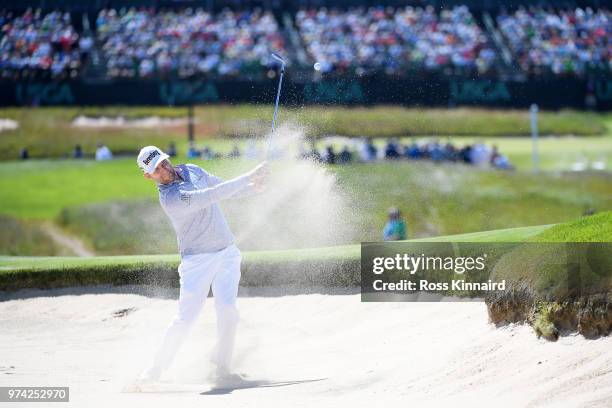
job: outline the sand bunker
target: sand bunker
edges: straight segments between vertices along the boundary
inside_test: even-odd
[[[10,119],[4,119],[0,118],[0,132],[7,130],[13,130],[18,128],[19,126],[18,122]]]
[[[292,407],[299,406],[347,406],[356,407],[421,405],[432,406],[482,406],[492,402],[497,406],[605,406],[612,398],[612,336],[589,341],[579,336],[564,337],[554,343],[536,339],[529,326],[519,325],[496,329],[488,323],[484,303],[360,303],[359,294],[331,295],[320,294],[273,296],[264,288],[238,299],[241,316],[235,366],[248,379],[240,386],[229,389],[214,388],[207,380],[211,369],[207,356],[213,345],[215,325],[213,303],[210,298],[199,321],[165,381],[141,394],[122,392],[145,363],[160,339],[176,308],[175,299],[121,293],[115,288],[115,293],[88,294],[79,289],[21,293],[47,296],[0,301],[0,386],[69,385],[72,405],[94,407],[147,405],[152,407],[185,406],[227,407],[240,406]]]
[[[123,117],[91,117],[80,115],[73,120],[72,125],[74,127],[89,128],[145,128],[168,127],[187,124],[187,120],[184,118],[161,118],[156,116],[134,119],[127,119]]]

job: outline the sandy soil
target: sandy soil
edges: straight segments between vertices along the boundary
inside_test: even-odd
[[[612,400],[612,337],[588,340],[578,336],[568,336],[555,343],[538,340],[530,327],[521,325],[496,329],[488,323],[485,305],[479,302],[451,303],[361,303],[359,294],[283,294],[289,291],[253,290],[239,299],[241,319],[235,367],[247,378],[238,388],[219,389],[207,380],[211,373],[208,357],[214,338],[214,309],[210,298],[198,323],[164,382],[139,393],[123,392],[145,364],[161,337],[176,308],[175,293],[150,293],[152,289],[142,288],[139,294],[129,293],[127,288],[98,288],[45,291],[23,291],[15,295],[0,297],[0,386],[67,385],[71,387],[71,407],[143,406],[156,407],[181,406],[229,407],[242,406],[290,407],[311,406],[343,406],[360,407],[413,405],[426,406],[608,406]]]
[[[72,126],[84,128],[152,128],[182,125],[186,124],[187,122],[185,118],[161,118],[156,116],[134,119],[127,119],[123,117],[90,117],[81,115],[73,119]]]
[[[19,123],[13,120],[9,119],[0,118],[0,132],[4,131],[5,130],[13,130],[18,128],[19,127]]]

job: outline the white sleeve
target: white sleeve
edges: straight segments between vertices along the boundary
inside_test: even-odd
[[[238,191],[228,198],[241,198],[250,196],[256,194],[256,192],[253,187],[253,183],[249,183],[246,187]],[[207,181],[209,186],[215,186],[221,183],[226,182],[222,178],[206,172],[204,171],[205,176],[207,177]]]
[[[164,198],[165,204],[173,208],[183,211],[194,211],[205,208],[217,202],[230,197],[249,186],[250,181],[248,175],[242,175],[233,179],[219,183],[213,186],[202,189],[194,190],[175,190],[170,193]]]

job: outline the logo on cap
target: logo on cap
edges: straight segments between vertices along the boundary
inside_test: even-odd
[[[159,152],[158,150],[153,150],[143,161],[143,162],[145,165],[149,165],[149,164],[153,158],[161,154]]]

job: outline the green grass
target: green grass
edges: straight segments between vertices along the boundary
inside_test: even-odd
[[[410,242],[485,242],[489,243],[494,242],[521,242],[536,236],[551,228],[551,225],[541,225],[537,226],[531,226],[496,230],[490,231],[483,231],[447,236],[443,236],[410,240]]]
[[[12,215],[21,218],[51,219],[57,216],[61,208],[111,200],[121,200],[146,197],[153,199],[157,198],[157,190],[154,183],[144,179],[134,160],[128,159],[118,159],[106,162],[97,162],[90,160],[75,161],[69,160],[41,160],[21,162],[10,162],[0,163],[0,213]],[[206,163],[206,168],[215,173],[223,174],[224,176],[237,175],[241,170],[246,169],[245,164],[216,160]]]
[[[177,276],[176,269],[180,259],[177,255],[91,257],[87,258],[65,257],[0,257],[0,290],[17,290],[23,288],[48,288],[79,285],[149,283],[167,285],[177,285]],[[280,251],[256,251],[243,253],[241,285],[248,286],[294,284],[310,285],[341,286],[355,285],[359,284],[359,264],[360,248],[356,245]]]
[[[176,284],[176,270],[179,260],[178,255],[136,255],[132,256],[65,257],[14,257],[0,256],[0,290],[14,290],[31,287],[46,288],[75,285],[145,283],[168,284]],[[359,269],[360,245],[344,245],[331,247],[290,250],[262,251],[243,251],[243,282],[246,286],[255,285],[282,284],[359,285]],[[527,242],[555,227],[545,225],[440,237],[422,240],[409,240],[409,242],[466,242],[470,243],[503,242]]]
[[[42,225],[39,223],[26,220],[22,220],[0,215],[0,246],[3,254],[12,255],[20,255],[24,254],[35,255],[63,255],[62,248],[57,245],[53,240],[48,237]]]
[[[539,169],[543,171],[554,172],[573,170],[573,165],[584,164],[587,170],[592,169],[593,164],[600,162],[604,163],[607,171],[612,170],[612,136],[600,137],[584,136],[580,137],[570,136],[545,136],[539,138],[538,145]],[[533,170],[532,149],[532,143],[531,138],[521,137],[454,137],[442,138],[420,137],[418,138],[403,138],[399,140],[404,144],[410,144],[413,139],[421,143],[435,139],[445,143],[449,141],[459,147],[472,143],[480,142],[490,147],[496,145],[501,153],[507,156],[512,164],[519,170],[529,171]],[[382,148],[385,144],[381,140],[378,145]]]
[[[612,242],[612,211],[602,213],[580,218],[576,220],[554,226],[533,237],[533,241],[540,242]]]
[[[345,215],[358,233],[345,243],[379,240],[388,207],[397,205],[403,212],[408,224],[409,238],[422,238],[526,226],[558,223],[575,219],[591,208],[597,211],[612,210],[612,176],[608,174],[562,174],[548,173],[537,175],[524,172],[505,172],[477,169],[462,165],[403,162],[387,163],[327,167],[336,177],[340,188],[349,195],[352,211]],[[175,236],[157,201],[157,191],[153,183],[144,179],[132,159],[120,159],[109,162],[36,161],[0,163],[0,214],[22,220],[55,221],[70,232],[80,237],[99,254],[148,254],[174,252],[176,248]],[[227,178],[237,174],[254,164],[247,161],[214,160],[199,163],[212,172]],[[228,206],[228,218],[233,220],[239,208]],[[273,163],[272,171],[282,171],[281,163]],[[151,219],[162,220],[154,227],[147,223]],[[145,238],[153,234],[158,238],[153,241]],[[21,255],[32,255],[39,252],[22,252]]]
[[[386,106],[367,108],[325,107],[310,106],[297,108],[282,107],[279,118],[280,123],[292,122],[304,127],[309,136],[337,135],[386,137],[425,136],[525,136],[530,134],[528,111],[469,109],[420,109]],[[0,146],[0,160],[17,159],[20,148],[27,147],[32,157],[67,157],[77,143],[82,145],[86,154],[93,154],[97,141],[105,142],[115,153],[135,153],[141,145],[154,144],[165,147],[171,142],[176,142],[183,151],[185,147],[186,126],[161,127],[152,129],[86,129],[71,127],[71,123],[78,115],[136,118],[151,116],[172,117],[186,117],[187,108],[169,107],[42,107],[38,108],[0,108],[0,117],[16,120],[20,125],[18,129],[2,132],[2,142]],[[195,109],[197,138],[201,141],[207,140],[214,147],[221,146],[211,139],[218,137],[264,137],[269,128],[272,107],[267,105],[217,105],[213,106],[200,106]],[[612,115],[571,111],[541,112],[539,125],[541,135],[561,135],[594,136],[612,133],[610,124]]]
[[[506,290],[500,293],[490,293],[486,300],[490,320],[498,325],[514,322],[527,322],[532,325],[537,336],[555,341],[565,333],[578,332],[589,339],[612,334],[612,212],[605,212],[552,226],[532,237],[502,258],[495,266],[492,278],[496,280],[506,279],[508,283]]]
[[[512,291],[526,284],[535,300],[544,300],[563,301],[592,293],[598,293],[612,288],[612,269],[610,268],[612,259],[612,211],[606,212],[555,225],[527,238],[524,243],[506,255],[496,264],[494,272],[496,279],[508,279]],[[573,243],[584,243],[579,245],[573,245]]]
[[[519,172],[509,173],[476,169],[466,166],[442,165],[438,166],[428,163],[409,163],[402,162],[374,165],[364,164],[334,168],[340,185],[346,190],[354,193],[360,215],[356,220],[362,223],[360,231],[371,231],[385,222],[385,210],[392,206],[398,206],[407,220],[409,233],[411,238],[446,235],[523,226],[559,223],[579,217],[585,210],[591,208],[599,211],[612,210],[612,181],[609,176],[582,174],[559,175],[551,174],[537,175]],[[368,235],[363,239],[378,240],[378,236]]]
[[[83,269],[103,266],[119,268],[132,265],[165,263],[170,264],[179,264],[179,255],[169,254],[167,255],[140,255],[118,256],[74,257],[34,257],[0,256],[0,274],[24,270]],[[266,262],[271,263],[338,260],[354,261],[360,259],[360,245],[354,244],[319,248],[264,251],[243,251],[243,258],[245,262]],[[551,227],[546,225],[491,231],[447,236],[424,239],[407,240],[411,242],[521,242]]]

